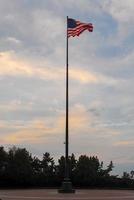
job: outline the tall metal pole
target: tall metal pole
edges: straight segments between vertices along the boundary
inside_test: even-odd
[[[69,104],[69,86],[68,82],[69,84],[68,77],[69,73],[68,66],[68,15],[67,17],[67,24],[66,39],[66,122],[65,137],[65,178],[66,180],[69,179],[69,173],[68,158],[68,152],[69,136],[69,118],[68,120],[69,112],[68,106]]]
[[[58,190],[58,192],[63,193],[74,193],[75,191],[76,190],[72,189],[72,184],[69,177],[69,158],[68,153],[69,147],[68,149],[69,145],[69,77],[68,60],[68,15],[67,17],[67,23],[66,40],[66,117],[65,134],[65,174],[64,181],[62,183],[61,189]]]

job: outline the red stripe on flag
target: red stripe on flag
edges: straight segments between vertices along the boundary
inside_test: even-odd
[[[88,23],[83,23],[79,21],[76,21],[76,25],[78,25],[74,28],[68,28],[68,37],[69,37],[73,36],[71,37],[78,36],[86,30],[88,30],[90,32],[94,31],[93,30],[93,25],[90,23],[86,24]]]

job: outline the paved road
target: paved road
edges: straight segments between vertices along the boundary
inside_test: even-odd
[[[76,193],[74,194],[60,194],[56,191],[58,190],[49,189],[51,190],[40,189],[37,189],[33,190],[0,190],[0,198],[3,200],[68,200],[66,199],[73,200],[134,200],[134,191],[132,190],[91,190],[76,190]]]

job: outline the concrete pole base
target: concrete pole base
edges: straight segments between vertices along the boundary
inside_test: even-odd
[[[58,190],[59,193],[75,193],[75,191],[72,187],[72,184],[70,180],[64,180],[62,183],[61,189]]]

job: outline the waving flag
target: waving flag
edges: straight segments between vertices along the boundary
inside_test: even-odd
[[[75,19],[68,18],[67,25],[67,31],[68,37],[73,36],[71,37],[79,36],[80,34],[86,30],[90,31],[88,32],[93,32],[93,27],[92,23],[83,23],[79,21],[73,20]]]

